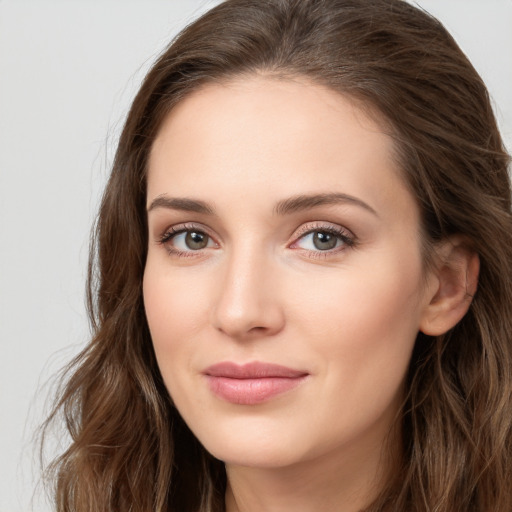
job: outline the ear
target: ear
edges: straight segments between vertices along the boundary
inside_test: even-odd
[[[441,243],[436,252],[436,265],[429,278],[431,285],[427,287],[426,304],[421,316],[419,330],[428,335],[434,336],[444,334],[461,320],[468,310],[477,288],[480,263],[478,255],[466,242],[464,238],[459,236],[453,236]]]

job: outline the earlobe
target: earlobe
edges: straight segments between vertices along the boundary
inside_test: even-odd
[[[465,241],[462,237],[454,236],[443,242],[438,249],[436,269],[432,271],[435,275],[435,285],[426,298],[427,302],[423,311],[420,323],[419,330],[425,334],[435,336],[443,334],[456,325],[467,312],[477,289],[479,270],[479,256]]]

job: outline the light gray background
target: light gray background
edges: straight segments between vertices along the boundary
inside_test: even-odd
[[[26,512],[32,509],[31,500],[37,473],[33,465],[35,454],[31,439],[36,425],[41,421],[47,389],[43,383],[88,340],[84,303],[84,285],[90,228],[127,108],[145,72],[171,36],[197,15],[218,2],[212,0],[0,0],[0,512]],[[440,18],[453,34],[488,84],[508,147],[512,147],[512,0],[419,0],[420,5]],[[50,509],[36,499],[32,508],[40,512]]]

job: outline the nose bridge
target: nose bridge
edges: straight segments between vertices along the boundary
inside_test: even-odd
[[[226,256],[223,270],[220,274],[219,285],[216,303],[213,308],[214,317],[213,322],[216,328],[233,337],[243,337],[257,333],[274,334],[282,328],[284,320],[282,305],[277,294],[276,284],[274,278],[276,274],[274,261],[262,248],[253,242],[248,241],[242,245],[232,249]]]

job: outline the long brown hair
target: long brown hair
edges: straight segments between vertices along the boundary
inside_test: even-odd
[[[163,119],[182,98],[205,84],[255,72],[285,77],[302,76],[355,99],[384,118],[395,141],[398,162],[421,210],[426,258],[433,243],[455,233],[463,235],[479,255],[481,267],[478,290],[466,316],[454,329],[440,337],[418,336],[406,384],[407,396],[402,410],[404,460],[397,473],[367,511],[506,512],[512,511],[512,240],[511,195],[508,171],[509,158],[503,146],[484,83],[456,44],[437,19],[401,0],[226,0],[184,30],[163,53],[148,74],[129,112],[98,216],[89,271],[89,307],[94,334],[91,342],[69,367],[49,423],[62,415],[71,438],[70,446],[50,467],[57,510],[83,512],[132,511],[219,512],[224,510],[225,473],[223,464],[209,455],[191,433],[172,404],[158,370],[144,312],[141,287],[147,247],[145,176],[149,151]]]

